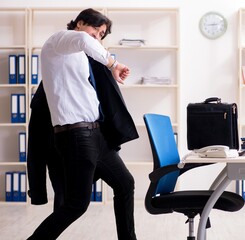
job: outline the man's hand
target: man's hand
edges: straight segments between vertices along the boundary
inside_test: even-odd
[[[112,74],[115,80],[120,83],[123,84],[124,84],[124,80],[129,76],[130,72],[129,68],[126,66],[122,64],[118,63],[116,67],[111,69]]]

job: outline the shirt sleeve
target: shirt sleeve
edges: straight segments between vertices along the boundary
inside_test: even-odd
[[[80,31],[68,30],[66,31],[62,31],[52,36],[50,39],[57,54],[61,54],[64,55],[75,53],[80,51],[84,51],[87,55],[91,57],[95,60],[103,64],[103,65],[107,65],[110,54],[102,45],[100,42],[92,37],[87,33],[83,31]]]

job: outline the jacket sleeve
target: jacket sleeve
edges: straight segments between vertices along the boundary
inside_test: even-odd
[[[139,137],[133,119],[128,111],[126,106],[122,95],[119,88],[110,71],[106,67],[90,58],[89,59],[90,63],[92,67],[96,83],[98,96],[102,109],[104,116],[104,120],[101,124],[101,129],[110,146],[116,149],[120,149],[120,145],[126,142],[131,141]]]

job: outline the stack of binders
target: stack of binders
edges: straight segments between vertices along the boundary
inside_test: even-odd
[[[13,55],[9,55],[9,84],[25,84],[26,82],[26,69],[25,64],[26,60],[25,59],[25,55],[21,54],[22,55],[17,55],[11,54]],[[39,56],[37,55],[32,55],[31,64],[31,83],[34,84],[38,84],[38,62]]]
[[[25,84],[26,80],[25,63],[25,55],[21,54],[22,55],[9,55],[9,84]]]
[[[6,202],[25,202],[26,200],[26,172],[17,171],[19,172],[12,171],[5,173],[5,188],[6,198]]]
[[[11,94],[11,122],[14,123],[25,123],[26,121],[26,97],[24,93],[22,94]]]

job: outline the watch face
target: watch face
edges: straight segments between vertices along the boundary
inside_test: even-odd
[[[200,30],[204,36],[210,39],[215,39],[221,36],[226,32],[227,26],[227,22],[225,18],[220,14],[215,12],[208,12],[210,13],[206,13],[200,20],[199,25]]]

